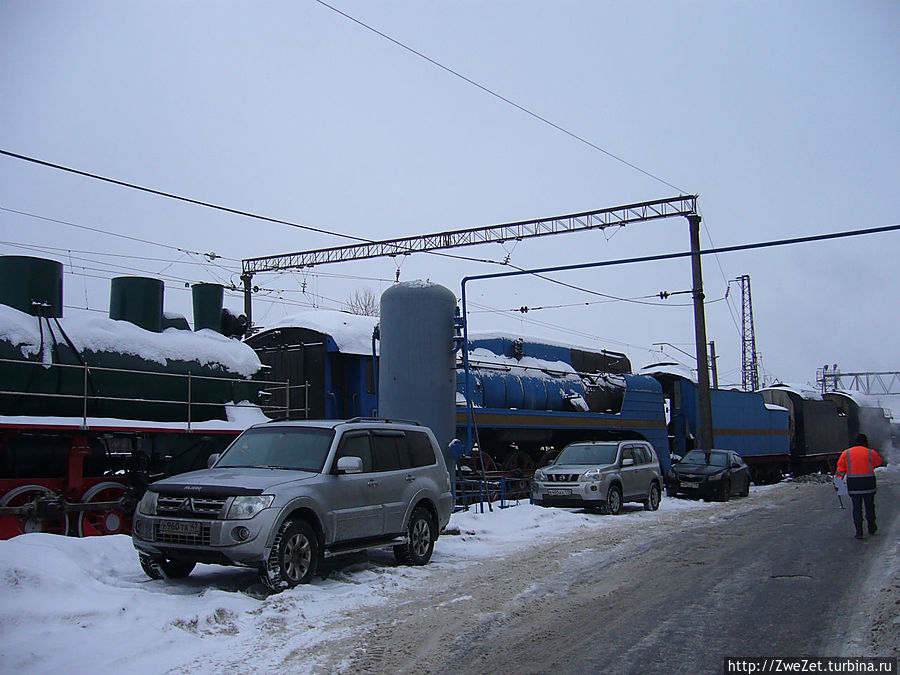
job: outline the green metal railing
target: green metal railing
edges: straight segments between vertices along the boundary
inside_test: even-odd
[[[57,368],[83,371],[81,393],[65,393],[45,391],[31,391],[0,389],[0,395],[54,400],[81,401],[81,428],[88,429],[89,403],[102,401],[154,405],[186,405],[186,419],[176,421],[186,423],[187,430],[191,432],[191,425],[199,421],[194,419],[196,409],[200,408],[225,406],[226,402],[195,401],[194,396],[195,383],[208,381],[246,385],[266,385],[259,390],[264,396],[280,392],[284,393],[284,405],[272,406],[250,404],[242,405],[237,402],[228,402],[235,407],[255,408],[270,416],[288,419],[295,413],[303,413],[302,417],[308,417],[309,384],[293,385],[288,382],[275,382],[264,380],[196,375],[191,373],[171,373],[113,368],[78,364],[46,363],[39,361],[0,359],[0,363],[49,369]],[[183,399],[106,396],[92,393],[91,373],[110,373],[151,377],[172,378],[176,382],[186,382],[187,396]],[[291,390],[304,389],[304,408],[291,408]]]

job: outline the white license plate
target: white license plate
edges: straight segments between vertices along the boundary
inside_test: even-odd
[[[699,488],[700,484],[699,482],[680,481],[680,485],[681,487],[692,488]]]
[[[163,520],[159,522],[159,532],[163,534],[194,535],[199,535],[201,532],[201,522]]]
[[[572,494],[572,490],[567,488],[556,488],[552,489],[547,490],[549,496],[564,496]]]

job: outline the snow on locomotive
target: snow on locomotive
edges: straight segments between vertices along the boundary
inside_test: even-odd
[[[529,476],[553,448],[560,449],[568,442],[590,438],[642,438],[653,443],[666,468],[670,466],[661,386],[651,377],[630,374],[630,364],[623,353],[584,350],[534,339],[485,334],[470,337],[470,382],[473,394],[473,418],[481,455],[471,453],[463,460],[475,468]],[[291,417],[321,417],[332,418],[373,415],[376,411],[377,344],[372,338],[379,319],[319,309],[286,317],[270,328],[248,338],[247,343],[254,348],[273,379],[290,381]],[[456,437],[463,441],[468,437],[464,371],[458,358],[456,380]],[[274,402],[284,405],[283,394],[276,390]]]
[[[128,532],[134,504],[153,477],[199,468],[250,423],[267,419],[260,412],[261,364],[251,348],[221,332],[242,333],[242,322],[222,307],[223,287],[211,284],[194,285],[194,332],[185,318],[163,313],[163,282],[143,277],[120,277],[112,280],[109,317],[63,316],[63,266],[57,261],[20,256],[1,256],[0,261],[0,540],[31,531],[86,535]]]
[[[470,336],[468,388],[461,358],[457,361],[456,437],[466,444],[471,420],[473,445],[460,463],[471,471],[525,477],[547,462],[568,443],[579,440],[642,439],[652,443],[666,472],[672,460],[701,445],[697,382],[688,370],[669,364],[653,364],[634,375],[625,354],[558,344],[535,338],[493,333]],[[847,393],[829,394],[815,402],[785,392],[786,387],[775,387],[757,393],[718,388],[710,391],[713,420],[713,447],[737,451],[748,462],[756,482],[774,482],[786,474],[830,469],[856,429],[868,430],[875,440],[891,433],[882,409],[859,406],[858,396]],[[375,318],[322,310],[285,317],[275,326],[248,339],[275,379],[291,381],[291,415],[329,418],[376,415],[377,406]],[[473,401],[468,411],[467,388]],[[805,417],[816,422],[804,425]]]

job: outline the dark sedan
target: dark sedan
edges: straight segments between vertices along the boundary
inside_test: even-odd
[[[749,495],[750,478],[748,466],[737,453],[730,451],[714,450],[692,450],[667,473],[666,480],[667,495],[671,497],[681,494],[726,501],[732,496],[745,496]]]

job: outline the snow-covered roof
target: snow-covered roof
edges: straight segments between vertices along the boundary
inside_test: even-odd
[[[219,364],[231,371],[247,377],[253,376],[260,370],[260,362],[254,351],[247,345],[208,329],[195,332],[170,328],[160,333],[151,332],[125,321],[87,315],[59,318],[59,324],[79,351],[115,352],[133,355],[164,365],[170,360],[197,361],[203,365]],[[32,357],[41,351],[41,328],[38,318],[4,305],[0,305],[0,338],[19,348],[24,357]],[[55,320],[43,320],[45,337],[49,326],[58,342],[66,340],[59,332]],[[45,361],[50,358],[49,341],[44,340]]]
[[[530,357],[524,357],[517,359],[497,354],[487,349],[481,348],[476,348],[469,353],[470,365],[495,366],[512,369],[527,369],[529,375],[536,377],[548,377],[544,371],[550,371],[554,373],[563,373],[575,375],[576,371],[570,364],[560,361],[551,361]]]
[[[639,374],[644,375],[671,375],[681,377],[696,384],[697,380],[696,376],[691,369],[681,364],[674,362],[662,362],[647,365],[641,368]]]
[[[331,310],[321,310],[305,311],[287,316],[263,330],[269,330],[281,328],[303,328],[316,331],[331,336],[341,353],[363,355],[372,355],[372,335],[375,327],[379,321],[378,317],[364,316]]]
[[[468,337],[470,341],[479,340],[502,339],[521,339],[526,342],[563,348],[575,349],[590,352],[612,351],[596,345],[587,346],[568,342],[561,342],[544,337],[512,332],[508,330],[505,331],[497,330],[481,332],[469,332]],[[617,354],[620,352],[612,352]]]
[[[875,407],[882,408],[886,407],[882,397],[875,395],[866,394],[862,392],[854,390],[834,390],[826,393],[831,394],[835,394],[847,397],[860,406],[867,407]]]
[[[775,391],[779,390],[793,393],[807,400],[822,400],[821,394],[809,385],[794,383],[777,383],[763,388],[759,391],[771,390]]]

